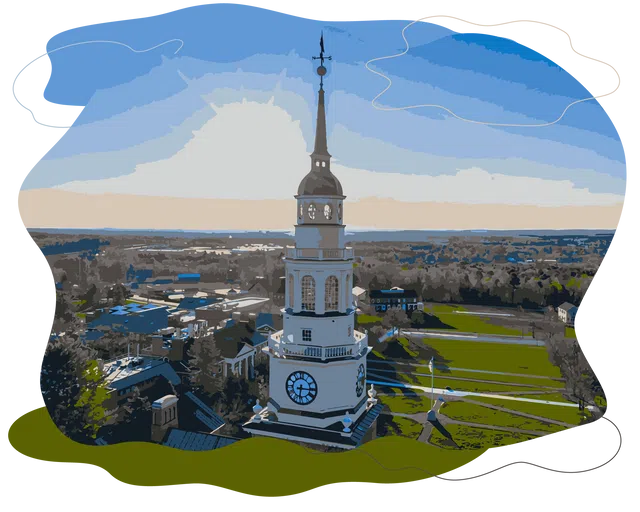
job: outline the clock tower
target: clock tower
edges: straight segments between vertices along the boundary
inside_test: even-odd
[[[366,393],[367,355],[369,351],[367,334],[354,330],[355,311],[352,297],[353,249],[346,246],[343,213],[344,194],[339,180],[331,171],[331,156],[328,151],[327,142],[323,78],[327,71],[325,67],[324,44],[321,36],[318,73],[320,77],[314,150],[311,154],[311,170],[300,182],[296,196],[295,246],[286,250],[285,263],[286,295],[282,330],[271,335],[266,351],[269,357],[269,399],[264,409],[257,404],[253,418],[243,426],[251,433],[343,448],[354,448],[370,436],[381,407],[374,398],[375,392]]]

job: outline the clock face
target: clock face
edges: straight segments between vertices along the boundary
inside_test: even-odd
[[[311,375],[303,371],[296,371],[287,378],[285,385],[288,396],[294,402],[300,405],[307,405],[314,401],[318,392],[317,383]]]
[[[365,387],[366,379],[365,369],[363,364],[361,364],[358,369],[357,375],[356,386],[356,393],[359,398],[362,395]]]

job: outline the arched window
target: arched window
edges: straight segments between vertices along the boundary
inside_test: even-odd
[[[341,201],[338,205],[338,221],[341,222],[342,220],[342,203]]]
[[[302,202],[299,205],[299,219],[302,220],[303,218],[303,213],[304,215],[303,208],[304,208]]]
[[[289,274],[288,281],[288,293],[289,307],[292,308],[294,307],[294,279],[292,274]]]
[[[301,281],[302,301],[302,310],[309,311],[315,311],[315,281],[313,277],[309,276],[304,276]]]
[[[314,220],[316,215],[316,208],[315,204],[311,203],[308,208],[308,215],[311,220]]]
[[[335,276],[329,276],[325,282],[325,311],[338,310],[339,285],[338,278]]]
[[[353,300],[352,295],[352,289],[350,280],[350,276],[348,273],[345,277],[345,306],[348,310],[352,305]]]
[[[324,215],[327,220],[331,220],[332,218],[332,209],[330,205],[328,204],[327,203],[324,207]]]

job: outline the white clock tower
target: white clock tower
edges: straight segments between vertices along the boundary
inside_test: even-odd
[[[269,400],[264,409],[257,405],[253,419],[244,425],[245,430],[252,433],[330,446],[353,448],[362,442],[380,412],[373,393],[366,394],[367,355],[369,351],[367,335],[354,329],[354,308],[352,296],[353,249],[345,246],[343,215],[344,194],[340,183],[330,170],[331,157],[327,147],[324,91],[322,77],[326,74],[324,48],[321,36],[320,65],[316,71],[321,78],[318,99],[317,122],[314,151],[311,155],[311,171],[301,180],[297,195],[297,223],[295,227],[295,247],[287,249],[285,260],[286,296],[283,329],[270,337],[268,346],[269,366]]]

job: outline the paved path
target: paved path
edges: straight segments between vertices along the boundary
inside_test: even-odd
[[[445,389],[438,388],[434,388],[434,393],[444,396],[455,396],[459,397],[474,396],[499,399],[552,405],[566,407],[577,408],[578,404],[562,402],[550,401],[506,395],[453,390],[449,391]],[[431,388],[394,381],[383,377],[386,381],[367,379],[367,383],[377,385],[391,387],[397,387],[415,390],[419,390],[425,392],[431,392]],[[594,406],[587,406],[587,409],[592,410]]]
[[[561,426],[568,428],[574,427],[575,425],[541,416],[535,415],[514,410],[504,407],[496,405],[483,402],[476,401],[464,398],[459,401],[481,406],[487,408],[509,413],[510,414],[523,417]]]
[[[565,387],[559,388],[533,384],[515,383],[511,382],[487,380],[453,376],[445,376],[440,374],[436,377],[439,379],[446,379],[451,380],[472,382],[501,385],[506,385],[516,387],[520,387],[550,390],[563,391]],[[422,376],[431,377],[431,373],[407,372],[402,372],[403,374],[408,375]],[[396,374],[395,370],[371,369],[370,373],[376,372],[377,373],[389,373]]]
[[[421,433],[419,437],[418,436],[418,441],[424,443],[428,443],[434,426],[434,423],[428,420],[425,413],[425,419],[422,423],[423,423],[423,428]],[[443,403],[442,401],[437,400],[434,409],[438,413]]]
[[[540,379],[548,379],[563,382],[565,378],[550,377],[546,376],[518,373],[503,372],[488,370],[473,369],[447,366],[445,365],[435,364],[435,369],[460,371],[474,373],[482,373],[494,375],[499,375]],[[391,365],[418,367],[429,367],[429,365],[425,363],[417,363],[393,361],[381,360],[368,360],[368,365],[382,365],[386,364]]]
[[[504,336],[479,335],[476,333],[468,333],[456,331],[452,332],[434,331],[414,331],[402,330],[400,334],[407,336],[416,338],[428,338],[451,339],[469,341],[513,344],[537,346],[544,346],[544,342],[530,337]]]
[[[454,424],[471,427],[502,431],[506,432],[519,433],[527,435],[540,436],[548,435],[551,432],[545,432],[521,429],[513,427],[496,426],[483,424],[479,423],[454,420],[440,414],[440,421],[443,426]]]

